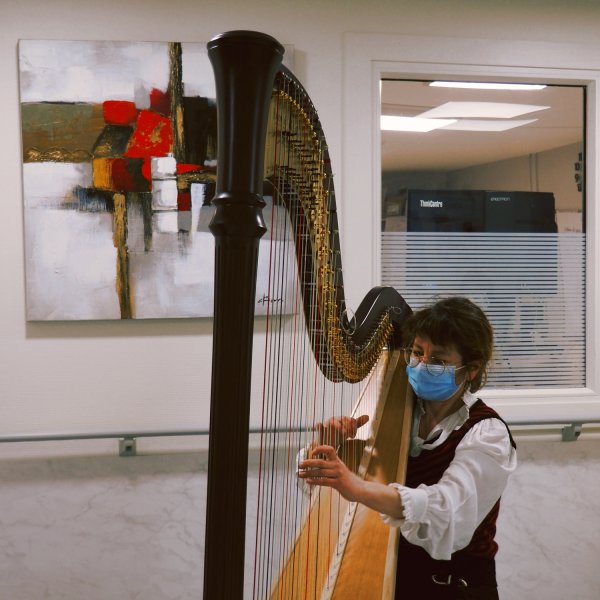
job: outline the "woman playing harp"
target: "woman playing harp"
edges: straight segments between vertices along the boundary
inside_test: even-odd
[[[394,483],[390,486],[359,480],[339,459],[330,445],[322,444],[311,449],[312,456],[300,462],[299,476],[311,485],[333,487],[349,500],[363,503],[382,514],[383,520],[400,528],[402,535],[399,546],[396,591],[396,598],[422,597],[431,600],[498,600],[494,558],[498,547],[494,540],[500,497],[510,474],[516,467],[515,445],[507,426],[494,411],[473,395],[484,383],[492,348],[492,328],[483,312],[469,300],[462,298],[446,298],[413,314],[404,325],[406,370],[418,403],[413,422],[406,486]],[[333,419],[323,425],[322,441],[351,437],[364,419]]]
[[[373,584],[349,578],[348,573],[364,571],[383,581],[388,531],[377,515],[325,489],[306,495],[297,483],[295,458],[299,449],[318,441],[318,426],[336,414],[369,415],[370,425],[362,439],[340,445],[337,455],[367,479],[386,481],[402,479],[402,449],[389,450],[390,438],[399,444],[398,428],[410,424],[410,403],[405,401],[407,386],[397,342],[410,309],[395,289],[373,288],[352,317],[345,305],[336,205],[328,149],[314,106],[296,78],[279,64],[284,50],[272,37],[251,32],[232,32],[215,37],[209,44],[209,55],[215,71],[219,134],[216,212],[210,227],[215,236],[215,311],[205,556],[205,598],[346,598],[350,592],[361,596],[360,585],[372,591]],[[245,544],[251,373],[261,371],[261,441],[255,539]],[[256,329],[264,335],[264,351],[252,353],[254,311],[258,303],[265,313]],[[256,290],[259,239],[268,230],[260,258],[269,265]],[[370,557],[378,557],[377,569],[364,559],[365,546]],[[254,566],[244,574],[244,564]]]

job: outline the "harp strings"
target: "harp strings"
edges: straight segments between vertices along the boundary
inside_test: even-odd
[[[298,270],[302,269],[306,254],[304,234],[290,190],[281,190],[282,183],[274,176],[288,164],[289,148],[284,141],[285,133],[292,125],[282,123],[289,115],[283,114],[281,103],[274,101],[271,107],[271,122],[283,124],[269,129],[270,170],[267,174],[273,189],[270,208],[269,231],[269,299],[266,322],[262,433],[254,586],[254,598],[265,598],[270,587],[275,565],[281,563],[286,550],[285,540],[291,536],[296,523],[295,515],[302,512],[304,498],[294,493],[291,475],[295,458],[291,448],[301,447],[303,430],[298,425],[307,422],[305,411],[307,406],[300,401],[311,386],[310,371],[305,368],[306,340],[298,334],[305,329],[300,286],[295,274],[296,264],[290,257],[290,248],[296,239],[298,246]],[[288,193],[289,212],[287,212],[283,196]]]
[[[296,479],[297,452],[318,442],[317,425],[332,416],[373,413],[378,391],[364,392],[369,387],[366,380],[350,383],[339,379],[339,368],[330,357],[332,323],[323,321],[335,317],[341,322],[339,308],[332,309],[341,277],[332,258],[336,245],[331,243],[338,234],[336,225],[331,223],[328,200],[334,193],[325,140],[319,128],[315,127],[316,112],[303,92],[284,75],[273,97],[267,143],[266,177],[272,189],[272,199],[266,209],[269,241],[267,311],[265,322],[265,358],[263,379],[261,436],[254,567],[252,588],[254,598],[319,598],[319,578],[310,576],[319,562],[329,564],[336,551],[343,517],[339,495],[305,489]],[[357,362],[360,349],[349,348],[349,360]],[[296,544],[302,529],[310,541],[302,545]],[[276,580],[284,570],[283,580],[276,585]],[[349,460],[342,449],[342,460]],[[357,408],[358,397],[364,406]],[[325,542],[315,545],[316,538]]]

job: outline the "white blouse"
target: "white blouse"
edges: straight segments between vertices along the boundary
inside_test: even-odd
[[[457,446],[454,458],[438,483],[431,486],[421,485],[414,489],[395,483],[389,484],[398,490],[404,509],[403,519],[394,519],[387,515],[381,515],[386,523],[400,528],[401,533],[408,542],[423,547],[433,559],[449,560],[452,553],[467,546],[475,530],[492,508],[503,492],[509,476],[517,467],[517,454],[510,441],[506,426],[498,418],[487,418],[472,427]],[[441,421],[427,437],[433,441],[429,443],[418,436],[420,420],[424,412],[422,404],[418,401],[413,420],[410,454],[417,457],[422,450],[435,448],[445,441],[453,430],[460,428],[468,419],[469,409],[478,399],[468,391],[463,397],[465,405]]]

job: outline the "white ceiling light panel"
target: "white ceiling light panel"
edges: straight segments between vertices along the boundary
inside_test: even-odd
[[[494,120],[462,119],[442,128],[445,130],[483,132],[498,132],[505,131],[533,123],[538,119],[520,120]]]
[[[546,88],[547,86],[543,84],[530,84],[508,83],[475,82],[450,81],[434,81],[429,83],[430,86],[435,87],[439,87],[463,89],[505,90],[518,91],[527,91],[540,90]]]
[[[407,117],[401,116],[381,115],[381,129],[388,131],[421,132],[427,132],[456,123],[456,119],[430,119],[418,117]]]
[[[490,119],[494,118],[505,119],[517,117],[526,114],[550,108],[549,106],[492,102],[469,102],[451,101],[419,114],[418,117],[423,118],[435,119],[442,118],[459,118]]]

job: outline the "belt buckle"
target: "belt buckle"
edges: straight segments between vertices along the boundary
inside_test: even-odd
[[[447,580],[448,581],[440,581],[436,578],[439,577],[435,574],[434,573],[431,577],[433,582],[438,585],[448,586],[452,584],[452,574],[448,575]]]
[[[445,581],[441,581],[436,578],[438,577],[435,573],[431,577],[433,582],[437,585],[449,586],[452,585],[452,574],[448,575],[447,580]],[[460,578],[455,581],[456,587],[468,587],[468,583],[464,579]]]

